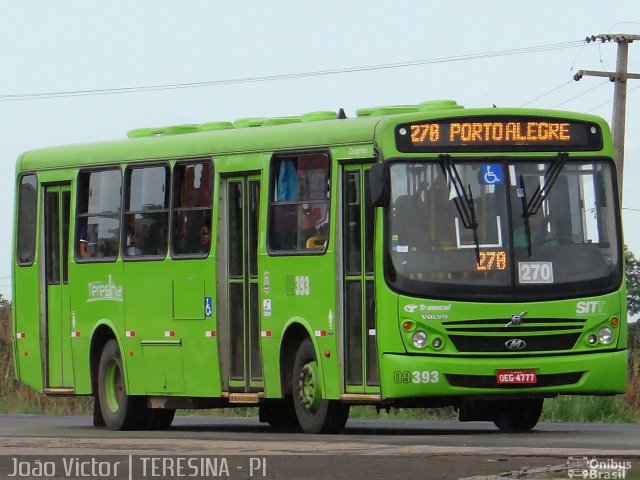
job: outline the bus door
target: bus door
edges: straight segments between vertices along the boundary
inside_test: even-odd
[[[374,210],[370,204],[368,192],[368,179],[370,164],[343,165],[342,174],[342,262],[343,334],[344,376],[347,393],[379,393],[379,378],[376,345],[375,302],[373,249],[374,243]]]
[[[44,254],[45,266],[44,279],[46,284],[43,290],[46,295],[45,341],[46,355],[46,386],[51,388],[62,387],[72,387],[74,384],[72,367],[70,297],[68,281],[68,268],[70,205],[70,184],[65,185],[45,186],[44,217]]]
[[[246,174],[242,176],[227,177],[223,181],[222,204],[219,210],[219,259],[226,259],[225,271],[221,272],[219,278],[224,279],[222,297],[218,295],[218,312],[222,314],[218,319],[222,324],[220,341],[221,365],[225,381],[223,385],[236,392],[254,392],[263,390],[263,379],[259,341],[260,337],[259,324],[259,293],[257,257],[258,249],[260,176]]]

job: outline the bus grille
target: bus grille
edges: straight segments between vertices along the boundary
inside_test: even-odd
[[[446,374],[446,378],[450,385],[456,387],[479,388],[507,388],[546,387],[552,387],[566,385],[571,385],[579,382],[585,372],[573,372],[569,373],[555,374],[538,375],[536,384],[498,384],[496,376],[469,375],[451,374]]]
[[[443,325],[452,342],[459,352],[525,353],[571,350],[581,334],[587,319],[563,318],[528,318],[524,317],[520,324],[507,326],[509,320],[501,319],[485,319],[444,321]],[[510,339],[519,341],[509,343]]]
[[[586,322],[586,319],[546,318],[523,318],[520,324],[507,327],[509,320],[503,318],[500,319],[460,320],[448,321],[444,321],[443,325],[448,332],[455,333],[502,332],[506,333],[529,332],[572,331],[581,331]]]

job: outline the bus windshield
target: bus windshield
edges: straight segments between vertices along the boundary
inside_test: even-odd
[[[619,230],[611,163],[604,160],[568,160],[564,154],[554,158],[536,159],[483,158],[481,162],[444,159],[426,162],[393,162],[390,167],[391,201],[387,224],[387,279],[394,288],[403,293],[434,298],[516,301],[602,294],[618,287],[621,279]]]

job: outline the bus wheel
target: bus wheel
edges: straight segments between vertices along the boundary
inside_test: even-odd
[[[260,422],[267,422],[275,431],[284,432],[293,432],[300,431],[300,425],[297,418],[293,402],[290,397],[280,399],[266,399],[261,402],[259,406],[259,418]]]
[[[171,425],[175,415],[175,409],[149,409],[148,416],[149,419],[145,429],[152,430],[165,430],[169,429]]]
[[[544,399],[517,399],[500,402],[495,413],[494,424],[501,430],[507,432],[523,432],[528,431],[535,427],[539,420],[541,415]]]
[[[310,339],[306,338],[299,346],[294,362],[293,375],[293,401],[296,415],[302,430],[306,433],[337,433],[343,428],[348,418],[349,410],[349,405],[341,403],[335,400],[322,399],[321,379],[313,345]]]
[[[148,412],[143,397],[130,396],[126,393],[121,355],[116,339],[112,339],[105,344],[101,356],[98,371],[98,393],[102,416],[107,427],[111,430],[130,430],[140,428],[148,423]]]
[[[97,393],[94,389],[93,402],[93,425],[97,427],[102,427],[106,426],[101,410],[99,398]]]

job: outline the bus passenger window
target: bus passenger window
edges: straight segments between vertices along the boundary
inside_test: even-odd
[[[171,248],[173,257],[190,256],[206,257],[209,253],[211,237],[211,220],[213,185],[213,164],[209,161],[202,160],[197,162],[179,163],[174,168],[173,218],[171,240],[172,244]]]
[[[169,193],[168,184],[169,170],[168,166],[151,166],[149,167],[135,167],[127,170],[127,189],[125,203],[125,214],[126,222],[123,237],[123,257],[151,256],[156,257],[165,257],[167,249],[167,237]]]
[[[296,156],[289,156],[275,159],[273,165],[272,185],[269,218],[269,247],[272,251],[293,252],[313,252],[324,253],[328,242],[330,185],[329,180],[329,158],[327,154],[305,154]]]
[[[78,216],[76,220],[76,235],[75,250],[76,260],[84,261],[93,259],[106,260],[115,259],[119,253],[118,242],[120,234],[121,174],[120,169],[109,169],[111,170],[88,171],[81,171],[78,177]]]
[[[18,227],[16,243],[17,247],[17,260],[19,265],[32,265],[35,256],[36,234],[37,198],[37,179],[35,174],[23,176],[20,183],[18,214]]]

